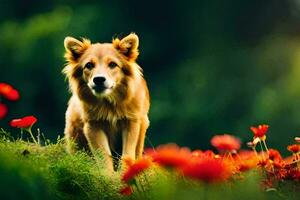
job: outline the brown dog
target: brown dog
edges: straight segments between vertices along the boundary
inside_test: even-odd
[[[142,70],[135,61],[138,55],[138,48],[139,40],[136,34],[133,33],[120,40],[115,38],[111,43],[99,43],[91,44],[90,40],[84,39],[81,41],[71,37],[65,37],[64,44],[66,50],[65,57],[68,63],[63,70],[69,81],[70,89],[72,93],[66,113],[66,119],[65,134],[69,152],[73,151],[72,141],[76,142],[78,146],[84,145],[87,141],[90,151],[101,150],[104,154],[110,169],[113,169],[111,149],[113,148],[113,139],[117,134],[121,134],[122,140],[122,158],[135,159],[142,156],[144,145],[145,134],[149,125],[148,112],[150,103],[148,89],[142,74]]]

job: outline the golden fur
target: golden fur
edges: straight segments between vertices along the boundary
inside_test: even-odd
[[[148,89],[145,81],[142,75],[142,70],[135,61],[138,55],[138,45],[139,41],[137,36],[133,33],[122,39],[115,39],[110,43],[97,43],[93,44],[87,39],[78,40],[71,37],[66,37],[64,43],[66,51],[65,56],[68,65],[62,70],[68,79],[72,96],[69,101],[66,117],[65,136],[70,152],[75,151],[71,141],[75,141],[79,147],[84,147],[92,151],[99,150],[104,152],[108,164],[108,168],[112,169],[111,149],[113,148],[113,138],[118,134],[122,134],[122,158],[127,157],[132,159],[136,159],[142,155],[146,131],[149,125],[148,112],[150,103]],[[98,93],[92,90],[93,78],[100,74],[105,76],[107,81],[111,85],[103,92]],[[88,65],[87,63],[93,63]]]

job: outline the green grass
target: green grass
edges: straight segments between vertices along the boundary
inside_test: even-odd
[[[63,142],[60,140],[54,144],[49,144],[43,147],[38,145],[20,140],[11,141],[6,137],[0,138],[0,186],[1,190],[0,199],[89,199],[120,199],[118,192],[120,185],[118,174],[114,177],[106,175],[106,171],[101,165],[101,155],[96,160],[89,156],[83,152],[79,152],[73,155],[66,154]]]
[[[253,171],[236,180],[231,181],[225,184],[221,184],[209,185],[184,179],[171,171],[165,169],[151,168],[139,176],[137,180],[139,184],[139,191],[135,187],[133,195],[128,197],[120,195],[118,191],[122,186],[120,179],[120,173],[110,174],[103,167],[100,153],[97,157],[92,157],[83,152],[79,152],[73,155],[66,153],[63,140],[59,140],[55,143],[44,146],[40,146],[32,143],[20,140],[12,140],[5,131],[0,131],[0,199],[98,199],[135,199],[139,200],[144,199],[181,200],[206,199],[212,200],[251,199],[298,199],[300,194],[290,190],[289,184],[285,184],[280,190],[263,191],[260,186],[261,176],[258,172]]]

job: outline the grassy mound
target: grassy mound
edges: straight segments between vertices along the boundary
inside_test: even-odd
[[[1,199],[90,199],[119,199],[118,189],[121,185],[117,174],[115,177],[105,175],[106,171],[101,165],[101,155],[96,160],[89,156],[83,152],[79,152],[71,156],[65,152],[64,145],[60,140],[55,144],[49,144],[45,146],[41,146],[20,140],[13,141],[2,132],[2,136],[0,140],[0,177]]]

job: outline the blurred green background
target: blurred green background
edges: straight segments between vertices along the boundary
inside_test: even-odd
[[[38,119],[37,125],[48,138],[56,138],[58,134],[63,135],[64,123],[64,115],[70,95],[67,89],[67,83],[61,71],[65,63],[63,56],[64,51],[63,42],[65,36],[84,37],[90,38],[94,42],[109,42],[113,37],[124,36],[132,31],[140,36],[140,55],[138,62],[144,70],[144,74],[149,86],[152,101],[150,115],[151,126],[148,131],[147,146],[170,142],[202,149],[209,148],[209,140],[215,134],[229,133],[239,136],[244,143],[253,138],[249,129],[251,125],[266,123],[270,125],[268,140],[269,146],[284,150],[286,145],[292,143],[294,136],[300,136],[300,39],[300,0],[283,0],[263,1],[259,0],[201,1],[154,1],[118,1],[40,0],[0,0],[0,82],[6,82],[11,84],[21,92],[21,99],[17,102],[8,102],[2,99],[9,107],[9,114],[5,119],[0,121],[0,126],[14,132],[8,125],[10,119],[34,114]]]

